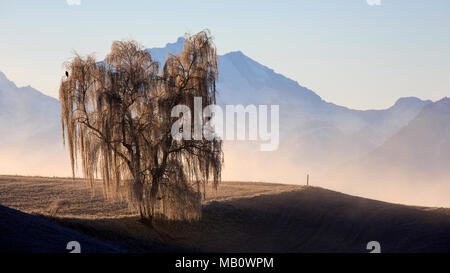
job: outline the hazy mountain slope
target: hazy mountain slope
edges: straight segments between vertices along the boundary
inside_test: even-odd
[[[450,177],[450,98],[445,98],[437,102],[428,105],[420,112],[418,116],[396,134],[390,138],[381,146],[364,158],[362,162],[365,166],[370,166],[377,171],[392,172],[405,172],[415,176],[420,175],[421,178]]]
[[[40,92],[29,86],[19,88],[12,82],[8,80],[4,74],[0,71],[0,135],[9,140],[20,140],[31,137],[36,134],[43,133],[54,128],[59,124],[58,120],[60,109],[59,103],[56,99],[46,96]]]
[[[33,88],[29,86],[19,88],[12,82],[8,80],[4,74],[0,71],[0,173],[33,175],[37,174],[44,175],[70,175],[68,161],[64,151],[62,143],[60,119],[60,106],[58,100],[45,95]]]
[[[335,110],[320,118],[310,120],[300,124],[294,135],[296,139],[293,145],[298,145],[299,157],[307,157],[308,160],[315,159],[320,163],[324,163],[323,159],[327,158],[336,165],[352,159],[357,159],[372,151],[414,118],[421,109],[431,101],[422,101],[416,98],[401,98],[391,107],[386,110],[374,110],[362,111],[348,110],[344,111],[340,110]]]
[[[327,181],[328,187],[351,194],[406,204],[417,204],[429,206],[450,206],[450,99],[446,98],[436,102],[428,104],[417,116],[399,131],[374,150],[361,158],[353,160],[333,169],[320,178]]]

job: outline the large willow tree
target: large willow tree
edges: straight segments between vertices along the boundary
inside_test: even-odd
[[[156,62],[152,60],[150,53],[134,41],[116,41],[112,43],[111,51],[103,62],[97,62],[92,55],[84,58],[77,55],[65,66],[70,75],[62,81],[60,87],[60,99],[62,110],[63,137],[69,149],[73,175],[80,160],[84,176],[92,183],[97,176],[101,177],[103,181],[104,191],[107,196],[126,198],[146,221],[157,218],[184,220],[189,219],[198,219],[201,215],[201,198],[207,184],[210,180],[215,188],[220,181],[223,161],[222,144],[220,140],[200,140],[174,139],[171,133],[172,124],[179,118],[171,118],[171,110],[178,105],[183,104],[193,109],[194,97],[201,97],[203,106],[215,103],[215,82],[218,74],[216,51],[208,32],[204,31],[192,36],[187,36],[182,53],[178,55],[169,55],[163,68]],[[193,130],[193,128],[183,128],[183,130]]]

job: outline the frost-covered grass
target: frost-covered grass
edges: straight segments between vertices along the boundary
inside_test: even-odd
[[[104,197],[102,189],[101,181],[97,181],[94,185],[94,191],[92,191],[89,184],[82,179],[60,178],[30,177],[17,176],[0,176],[0,204],[26,212],[52,216],[65,217],[88,218],[116,217],[137,215],[134,212],[129,210],[126,202],[118,200],[109,200]],[[263,194],[295,190],[301,188],[301,186],[269,183],[229,182],[221,182],[216,193],[211,187],[207,187],[206,198],[203,203],[208,203],[212,201],[221,201],[238,198],[255,196]]]

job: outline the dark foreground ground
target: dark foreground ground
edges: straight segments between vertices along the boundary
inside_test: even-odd
[[[37,216],[27,214],[4,206],[0,206],[0,229],[1,233],[0,246],[0,252],[20,253],[25,252],[61,253],[65,252],[67,253],[73,250],[73,246],[67,249],[69,242],[76,240],[81,246],[80,251],[89,253],[90,252],[113,253],[125,251],[116,246],[111,245],[89,237],[79,232],[57,225]]]
[[[450,252],[450,210],[442,208],[427,208],[398,205],[351,196],[319,188],[309,187],[286,188],[282,190],[273,184],[231,183],[224,183],[225,191],[230,195],[230,189],[236,188],[251,194],[241,194],[236,198],[222,197],[212,198],[204,205],[202,221],[192,223],[166,222],[156,223],[151,227],[140,222],[138,217],[132,213],[109,216],[99,213],[99,217],[74,214],[74,211],[84,211],[97,199],[76,204],[72,214],[51,215],[42,210],[36,215],[30,215],[0,206],[1,235],[0,244],[0,251],[31,252],[69,252],[65,248],[68,241],[76,240],[80,242],[85,252],[282,252],[370,252],[366,248],[368,241],[378,241],[381,245],[381,252]],[[119,204],[109,204],[105,200],[103,211],[108,211],[112,207],[117,206],[116,211],[122,211]],[[12,202],[4,193],[0,203],[7,205]],[[8,182],[0,180],[0,198]],[[261,192],[255,194],[246,188],[254,186]],[[22,192],[32,186],[22,182]],[[268,188],[277,187],[272,194]],[[30,191],[36,193],[36,189]]]

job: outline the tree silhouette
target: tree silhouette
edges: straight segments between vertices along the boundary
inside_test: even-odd
[[[164,67],[160,69],[159,64],[152,60],[150,53],[134,41],[116,41],[112,43],[111,51],[103,62],[96,62],[95,58],[91,55],[84,58],[77,55],[65,65],[71,76],[62,80],[60,87],[60,99],[62,110],[63,139],[68,147],[74,176],[77,160],[81,160],[83,175],[92,183],[96,177],[101,176],[105,195],[127,199],[133,208],[137,209],[144,221],[159,218],[182,220],[197,219],[201,216],[201,197],[205,190],[205,186],[210,180],[215,188],[220,181],[223,161],[222,142],[216,139],[205,140],[174,139],[171,133],[172,125],[177,118],[170,117],[173,107],[183,104],[193,109],[194,97],[201,97],[203,106],[215,103],[215,82],[218,74],[216,52],[208,31],[203,31],[195,35],[187,35],[182,53],[168,56]],[[193,130],[193,128],[183,128],[183,130]]]

